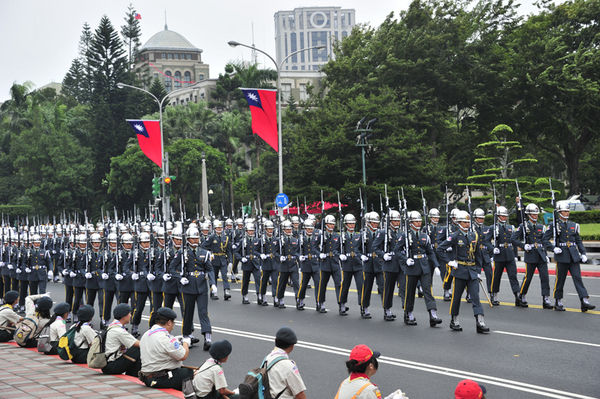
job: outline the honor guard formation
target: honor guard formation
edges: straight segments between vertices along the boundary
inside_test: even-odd
[[[440,211],[434,208],[409,211],[399,195],[399,210],[382,208],[382,215],[374,211],[361,213],[360,221],[350,213],[343,214],[338,200],[339,215],[324,215],[318,222],[313,214],[271,218],[251,217],[191,221],[182,216],[180,221],[144,219],[136,215],[120,218],[107,216],[95,224],[62,218],[61,223],[32,223],[4,220],[1,232],[0,290],[5,304],[0,308],[0,342],[16,339],[17,343],[78,363],[86,363],[107,373],[136,375],[149,387],[182,389],[186,380],[194,379],[193,386],[199,397],[209,397],[215,385],[220,396],[236,397],[227,387],[221,368],[232,349],[227,340],[214,343],[208,309],[211,300],[233,300],[231,288],[241,273],[241,304],[251,305],[249,282],[254,281],[255,302],[260,308],[272,305],[278,312],[286,308],[285,293],[288,286],[293,289],[297,311],[305,310],[307,289],[313,288],[316,313],[326,314],[330,303],[341,317],[356,311],[362,319],[372,319],[375,305],[371,303],[375,284],[383,320],[395,322],[394,303],[395,292],[406,326],[416,326],[415,297],[423,298],[432,328],[442,323],[432,291],[435,275],[443,286],[443,301],[450,301],[450,330],[463,331],[459,318],[462,294],[472,306],[477,333],[489,333],[479,295],[482,291],[491,307],[500,305],[498,294],[505,269],[517,307],[526,308],[529,285],[537,269],[541,283],[541,303],[544,309],[565,310],[562,300],[567,272],[572,276],[584,312],[593,308],[581,277],[580,264],[588,261],[579,233],[579,225],[569,220],[569,207],[566,201],[557,201],[551,226],[542,225],[538,218],[540,211],[535,203],[523,207],[517,198],[518,227],[509,224],[507,207],[497,206],[493,211],[493,225],[484,225],[484,209],[468,210],[446,209],[446,224],[440,224]],[[276,395],[281,389],[291,393],[285,397],[301,398],[305,387],[298,373],[284,371],[297,367],[291,361],[284,363],[297,340],[292,330],[279,330],[274,351],[266,357],[263,366],[281,369],[270,385]],[[194,313],[198,314],[203,349],[213,356],[199,370],[207,370],[197,382],[192,369],[181,366],[193,345],[201,341],[194,334]],[[375,373],[378,354],[365,347],[355,348],[347,365],[349,373]],[[66,301],[54,305],[46,292],[47,281],[63,282]],[[516,248],[523,248],[526,273],[521,283],[517,280]],[[549,284],[547,251],[556,260],[556,276],[552,293]],[[147,300],[150,305],[149,330],[140,338],[139,328]],[[182,336],[172,336],[177,314],[172,307],[177,299],[182,317]],[[341,399],[348,390],[359,382],[343,381],[338,394]],[[358,294],[354,310],[348,298],[352,280]],[[93,330],[91,322],[95,314],[100,318],[100,334]],[[366,379],[363,389],[375,392]],[[327,291],[330,279],[335,289]]]

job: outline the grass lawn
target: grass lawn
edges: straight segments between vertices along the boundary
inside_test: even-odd
[[[591,223],[589,224],[582,224],[580,225],[581,231],[581,235],[584,240],[599,240],[600,238],[600,223]]]

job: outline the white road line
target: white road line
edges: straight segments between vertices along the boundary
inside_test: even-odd
[[[593,297],[600,298],[600,295],[588,294],[589,297]],[[567,293],[567,295],[576,296],[580,296],[576,293]]]
[[[551,341],[558,342],[573,344],[583,345],[595,347],[600,347],[600,344],[585,342],[570,340],[554,338],[539,336],[524,334],[505,331],[500,331],[496,330],[492,333],[498,334],[502,334],[522,337],[535,339]]]
[[[438,374],[450,376],[460,379],[468,378],[483,383],[507,388],[539,395],[547,398],[564,399],[599,399],[594,397],[558,390],[550,388],[492,376],[438,366],[430,364],[410,361],[391,357],[382,356],[378,359],[382,363]],[[351,353],[349,349],[331,346],[305,341],[300,341],[295,345],[298,347],[324,352],[346,357]],[[269,342],[274,342],[274,336],[213,326],[213,331],[229,335]],[[201,325],[195,323],[194,326],[200,329]],[[181,322],[176,322],[177,325],[181,325]],[[142,319],[148,319],[144,315]]]

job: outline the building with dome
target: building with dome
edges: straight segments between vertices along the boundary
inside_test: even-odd
[[[209,65],[202,62],[202,50],[196,47],[182,35],[169,29],[165,23],[165,28],[151,37],[139,50],[136,62],[136,69],[148,75],[153,79],[158,78],[162,80],[168,92],[188,86],[209,79]]]

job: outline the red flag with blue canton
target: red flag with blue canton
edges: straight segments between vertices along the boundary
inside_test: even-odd
[[[156,120],[127,120],[127,121],[137,133],[138,142],[142,151],[145,155],[162,169],[162,157],[160,121]]]
[[[248,89],[242,88],[243,93],[248,103],[251,112],[252,120],[252,131],[259,136],[277,152],[279,151],[278,140],[277,115],[276,106],[276,90],[260,89]]]

